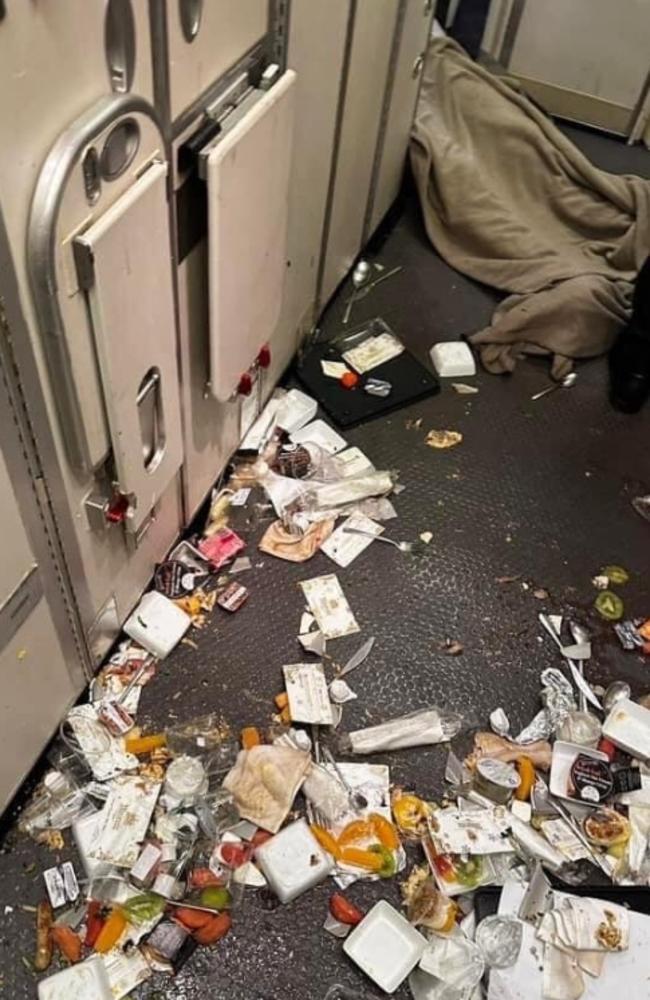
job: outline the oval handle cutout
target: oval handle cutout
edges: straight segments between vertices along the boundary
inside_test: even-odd
[[[105,17],[104,36],[105,55],[112,91],[119,93],[128,92],[132,87],[135,68],[136,50],[136,38],[135,23],[131,0],[108,0]]]
[[[112,181],[118,178],[128,167],[136,155],[140,139],[140,129],[134,118],[128,118],[121,121],[109,132],[102,149],[100,161],[101,175],[104,180]]]
[[[181,25],[184,38],[189,43],[193,42],[197,35],[200,29],[203,10],[203,0],[179,0],[179,12]]]

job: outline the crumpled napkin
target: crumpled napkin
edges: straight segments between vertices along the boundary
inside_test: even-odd
[[[295,535],[286,530],[281,521],[276,521],[271,524],[260,541],[258,547],[263,552],[288,561],[299,562],[307,561],[317,552],[324,541],[332,534],[335,524],[335,518],[330,518],[311,525],[302,535]]]
[[[629,916],[624,908],[597,899],[570,897],[562,900],[561,904],[545,914],[538,930],[538,937],[545,943],[544,964],[544,997],[548,1000],[579,1000],[586,989],[584,975],[596,978],[601,975],[607,953],[624,951],[629,947]]]
[[[307,752],[280,745],[258,746],[240,752],[234,765],[222,784],[233,795],[241,817],[272,833],[277,833],[293,805],[293,801],[305,778],[311,763],[311,755]]]

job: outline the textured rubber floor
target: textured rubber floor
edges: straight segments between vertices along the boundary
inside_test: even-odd
[[[459,396],[446,384],[440,396],[348,433],[348,441],[366,451],[378,468],[398,469],[405,489],[394,501],[400,518],[386,526],[392,537],[411,539],[428,530],[434,537],[423,558],[406,557],[386,546],[374,545],[338,576],[362,628],[361,636],[332,642],[328,650],[336,660],[347,658],[370,634],[378,637],[373,655],[350,679],[360,698],[345,710],[344,727],[356,727],[435,703],[462,713],[470,726],[485,724],[490,709],[502,704],[517,729],[538,709],[539,671],[559,662],[553,646],[540,636],[535,617],[541,609],[573,612],[593,628],[595,656],[587,672],[594,683],[624,676],[638,694],[650,688],[648,666],[620,650],[609,629],[592,614],[592,575],[605,563],[622,563],[632,576],[623,594],[629,615],[650,615],[649,526],[631,510],[630,497],[650,490],[650,409],[633,418],[613,413],[606,400],[606,370],[603,360],[580,365],[577,387],[533,403],[529,396],[547,383],[547,362],[523,362],[512,378],[477,374],[478,396]],[[145,691],[139,721],[152,728],[215,709],[234,727],[268,724],[273,696],[282,688],[281,665],[301,658],[295,636],[303,604],[297,582],[336,569],[323,554],[298,567],[256,553],[254,541],[266,525],[265,514],[249,504],[241,524],[255,568],[241,578],[252,591],[248,604],[232,618],[217,609],[207,629],[192,634],[198,648],[178,647]],[[158,975],[132,995],[145,1000],[321,1000],[334,982],[371,989],[360,972],[343,956],[340,943],[322,931],[331,887],[327,884],[286,907],[267,910],[261,897],[251,890],[235,920],[234,932],[216,948],[199,950],[175,981]],[[411,203],[382,248],[381,259],[386,266],[404,265],[403,273],[381,286],[358,306],[353,320],[382,315],[424,361],[433,341],[457,337],[487,322],[497,296],[450,270],[429,248],[421,228],[417,207]],[[0,995],[16,1000],[36,996],[35,980],[21,960],[32,955],[34,916],[20,905],[35,905],[43,894],[42,869],[55,862],[55,856],[10,831],[0,857],[0,905],[15,908],[4,916],[0,933]],[[434,748],[386,755],[393,779],[435,799],[441,794],[445,751]],[[366,908],[381,896],[398,902],[396,880],[353,888],[349,896]],[[433,451],[423,441],[431,428],[461,430],[463,442],[450,451]],[[625,146],[589,135],[589,146],[608,158],[617,153],[617,170],[631,170]],[[325,316],[324,331],[338,329],[344,294]],[[448,636],[464,644],[463,655],[448,658],[440,648]],[[538,587],[549,591],[548,600],[534,596]],[[419,419],[422,427],[408,430],[406,422]],[[469,743],[466,736],[458,741],[459,753]],[[406,984],[394,996],[410,996]]]

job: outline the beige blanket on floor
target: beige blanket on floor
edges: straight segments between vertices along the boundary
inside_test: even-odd
[[[650,251],[650,182],[631,176],[616,176],[598,169],[525,97],[474,62],[450,39],[436,39],[431,43],[411,145],[411,159],[429,238],[444,259],[464,274],[511,294],[496,310],[489,327],[473,334],[469,340],[480,348],[484,367],[495,373],[511,371],[521,353],[553,355],[553,376],[559,378],[572,368],[572,359],[599,355],[609,349],[629,312],[632,279]]]

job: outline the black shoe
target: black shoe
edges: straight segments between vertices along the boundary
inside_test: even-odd
[[[620,334],[609,355],[610,373],[610,399],[613,406],[622,412],[631,413],[638,412],[650,395],[650,256],[646,261],[637,278],[633,300],[632,316]]]

